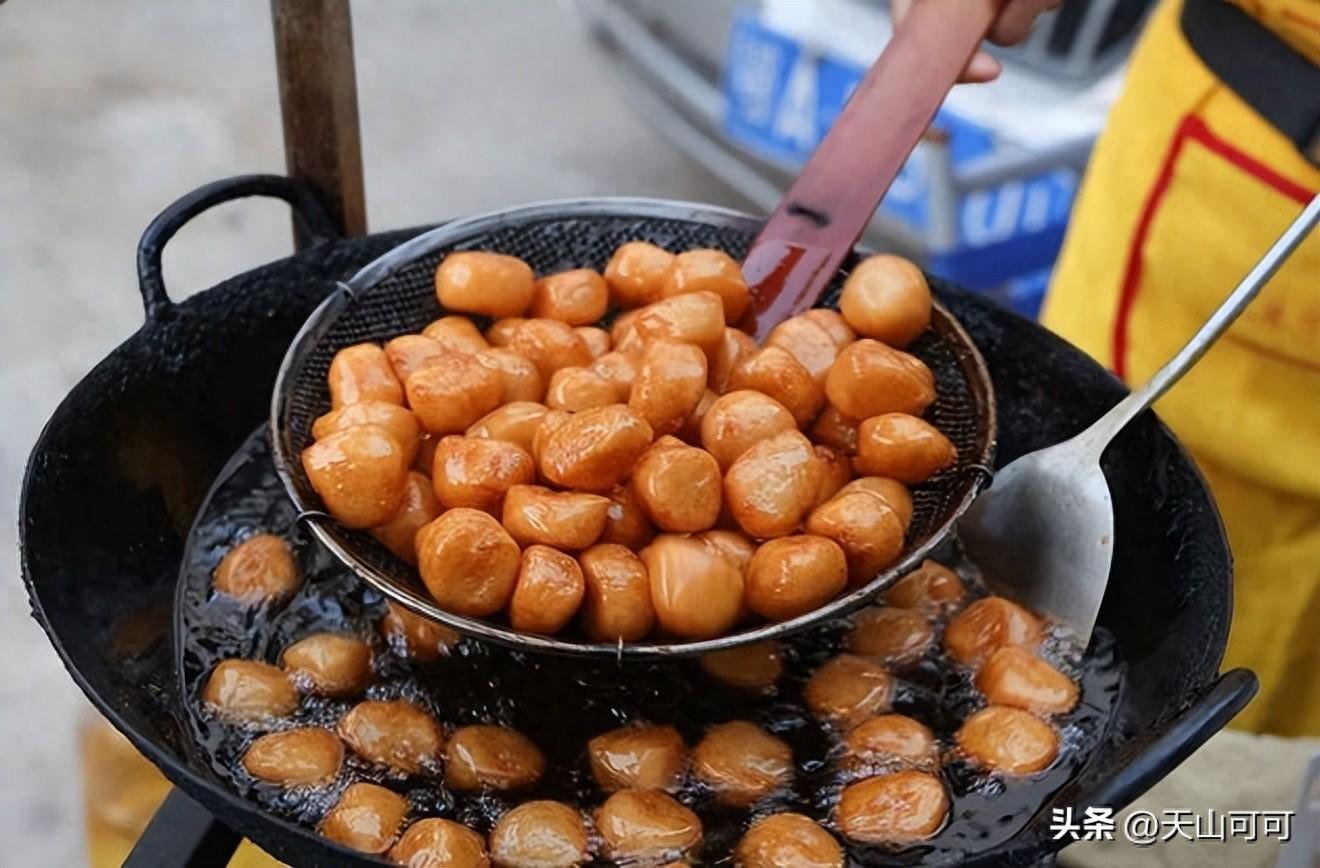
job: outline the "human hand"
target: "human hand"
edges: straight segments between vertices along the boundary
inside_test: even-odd
[[[1057,8],[1063,0],[1007,0],[987,36],[989,41],[998,45],[1015,45],[1027,39],[1036,18],[1044,12]],[[963,83],[979,83],[991,81],[997,78],[1002,70],[1000,62],[986,52],[978,51],[972,57],[959,79]],[[892,13],[894,24],[898,25],[918,0],[892,0]]]

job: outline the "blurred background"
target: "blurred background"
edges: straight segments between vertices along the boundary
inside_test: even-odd
[[[654,195],[766,211],[795,164],[809,152],[890,30],[884,4],[857,0],[726,3],[697,0],[556,3],[531,0],[412,2],[355,2],[352,7],[369,224],[374,232],[541,199],[588,195]],[[238,173],[284,171],[269,5],[263,1],[11,0],[0,6],[0,544],[15,552],[16,499],[24,462],[43,422],[70,387],[142,322],[133,263],[138,234],[165,204],[202,183]],[[1123,60],[1148,4],[1142,0],[1071,3],[1042,22],[1029,44],[1004,54],[1006,74],[994,85],[959,88],[876,217],[871,242],[921,258],[931,268],[1031,316],[1038,307],[1084,162],[1121,80]],[[148,788],[120,802],[95,779],[81,784],[80,737],[100,756],[114,755],[116,740],[93,729],[94,717],[29,614],[13,556],[0,574],[0,865],[87,865],[83,794],[90,793],[91,815],[129,839],[160,791]],[[1152,805],[1290,808],[1306,747],[1227,733],[1151,794]],[[287,211],[270,201],[223,205],[194,222],[169,246],[165,275],[176,299],[291,251]],[[1142,852],[1143,864],[1198,864],[1205,851],[1170,846]],[[1133,849],[1074,852],[1071,864],[1134,865]],[[1234,865],[1272,864],[1274,853],[1264,844],[1231,857]]]

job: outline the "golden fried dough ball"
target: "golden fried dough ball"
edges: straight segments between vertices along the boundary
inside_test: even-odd
[[[991,705],[975,713],[965,721],[954,737],[960,749],[975,764],[1010,775],[1027,775],[1043,770],[1052,763],[1058,752],[1058,736],[1050,725],[1029,713],[1019,709],[996,705]]]
[[[403,404],[403,389],[383,349],[376,344],[358,344],[339,350],[331,361],[327,377],[332,407],[336,409],[351,404],[369,400],[397,404]]]
[[[649,305],[639,310],[632,324],[639,338],[646,342],[663,339],[699,346],[709,359],[713,359],[723,338],[725,324],[721,298],[713,292],[703,291],[673,296]]]
[[[424,428],[432,434],[449,434],[461,432],[501,403],[503,386],[499,373],[477,356],[450,352],[442,362],[412,373],[405,385],[409,404]]]
[[[916,357],[871,339],[862,339],[844,348],[826,376],[825,392],[830,402],[845,416],[861,420],[888,413],[904,413],[919,416],[935,400],[936,394],[934,377],[929,368]]]
[[[487,511],[498,510],[511,486],[529,484],[535,481],[536,473],[531,455],[513,443],[502,440],[452,435],[443,438],[437,446],[431,480],[437,500],[444,508],[465,507]]]
[[[637,362],[627,354],[614,350],[597,357],[592,363],[590,369],[614,387],[616,402],[627,403],[630,397],[637,370]]]
[[[644,342],[636,330],[635,326],[640,310],[629,310],[620,313],[611,325],[610,330],[611,341],[615,350],[631,357],[639,354]]]
[[[810,429],[812,438],[817,442],[837,450],[847,455],[855,455],[858,447],[859,423],[845,416],[832,404],[827,404]]]
[[[615,486],[603,494],[612,502],[607,510],[605,526],[599,541],[603,544],[611,543],[624,546],[634,551],[638,551],[654,539],[655,531],[630,486],[625,484]]]
[[[891,479],[876,477],[859,477],[844,487],[840,492],[864,491],[879,497],[896,513],[905,531],[911,522],[913,513],[913,503],[911,493],[903,484]]]
[[[756,544],[744,534],[735,530],[711,529],[696,536],[718,553],[733,561],[740,571],[745,574],[756,548]]]
[[[819,486],[814,501],[814,506],[818,506],[828,501],[853,479],[852,462],[842,453],[830,447],[818,444],[813,448],[820,468]]]
[[[779,402],[791,412],[798,426],[806,426],[818,415],[825,405],[825,394],[821,385],[797,359],[782,347],[765,346],[741,359],[731,372],[728,382],[728,390],[751,390],[760,392]]]
[[[972,665],[978,664],[1000,647],[1014,645],[1033,647],[1039,644],[1043,636],[1042,623],[1027,610],[1001,597],[992,596],[975,601],[952,619],[945,629],[944,650],[957,662]]]
[[[527,401],[516,401],[502,405],[471,425],[465,432],[467,437],[472,437],[499,440],[515,444],[530,455],[533,454],[533,444],[535,436],[548,409],[543,404]]]
[[[472,829],[459,823],[439,818],[428,818],[413,822],[389,851],[389,858],[394,862],[407,868],[489,868],[490,863],[482,837]]]
[[[448,254],[437,267],[435,281],[437,299],[442,306],[452,311],[480,314],[497,318],[520,316],[533,301],[533,272],[527,264],[516,257],[485,251],[462,251]]]
[[[639,307],[653,302],[661,298],[668,272],[675,259],[674,255],[661,248],[646,242],[636,241],[623,244],[615,250],[604,272],[604,277],[609,289],[611,299],[619,305],[626,308]]]
[[[708,382],[709,387],[720,394],[726,392],[732,372],[741,360],[757,351],[759,347],[751,336],[737,328],[726,327],[714,357],[710,360]]]
[[[640,553],[650,581],[651,597],[659,624],[668,633],[687,639],[711,638],[725,633],[737,622],[742,610],[744,577],[733,561],[699,539],[662,534]]]
[[[371,647],[359,637],[325,632],[309,635],[285,648],[282,655],[282,665],[293,683],[311,693],[336,698],[351,696],[364,690],[369,683],[372,671]]]
[[[590,367],[566,367],[558,370],[552,376],[547,389],[545,401],[550,408],[576,412],[618,403],[618,390],[615,384],[603,377]]]
[[[601,544],[587,549],[578,557],[585,583],[585,593],[581,608],[583,626],[588,636],[595,641],[633,641],[645,637],[653,628],[656,617],[646,568],[640,558],[631,550],[616,544]]]
[[[539,800],[524,803],[503,814],[492,829],[490,840],[490,850],[496,864],[504,868],[572,868],[590,860],[588,832],[583,818],[576,808],[556,801]]]
[[[226,553],[214,573],[213,586],[216,591],[250,604],[255,604],[286,599],[295,592],[300,580],[300,572],[289,545],[282,537],[271,534],[257,534],[237,544]]]
[[[920,418],[900,413],[892,413],[866,419],[859,428],[858,452],[853,462],[860,473],[888,478],[909,484],[922,483],[940,471],[953,465],[957,459],[957,449],[940,431]]]
[[[936,767],[939,759],[939,746],[931,730],[918,721],[900,714],[883,714],[863,721],[848,731],[844,738],[844,764],[855,771],[872,772],[897,766]]]
[[[531,453],[540,470],[545,445],[549,440],[551,434],[575,414],[563,410],[549,410],[542,416],[533,436]]]
[[[724,321],[731,324],[739,321],[746,311],[749,300],[749,289],[737,262],[724,251],[709,249],[694,249],[676,255],[660,291],[663,298],[679,295],[707,291],[717,295],[722,303]]]
[[[662,860],[685,856],[700,845],[703,835],[702,824],[697,815],[670,796],[658,790],[627,789],[617,792],[610,796],[597,812],[595,825],[602,839],[604,857],[629,864],[659,864]]]
[[[440,318],[427,325],[422,331],[422,335],[438,343],[445,349],[459,352],[474,353],[488,349],[489,345],[475,325],[468,317],[455,315]],[[401,374],[401,379],[406,381],[406,376]]]
[[[801,315],[823,329],[832,339],[840,349],[856,340],[858,335],[847,323],[843,316],[836,310],[825,308],[814,308]]]
[[[994,651],[981,666],[975,678],[976,685],[991,704],[1015,707],[1038,714],[1057,714],[1069,711],[1076,705],[1078,698],[1078,686],[1064,674],[1025,648],[1007,645]]]
[[[539,454],[540,472],[551,482],[566,487],[596,491],[607,491],[627,477],[637,460],[650,444],[654,435],[652,427],[642,414],[623,404],[614,404],[587,410],[565,419],[546,435]]]
[[[323,786],[333,781],[338,774],[344,755],[343,744],[336,735],[325,729],[317,727],[306,727],[271,733],[257,738],[246,750],[241,761],[245,770],[255,778],[284,787],[312,787]]]
[[[297,708],[299,701],[297,693],[284,672],[275,666],[257,661],[230,659],[222,661],[213,669],[203,689],[202,698],[205,705],[221,717],[234,721],[258,721],[289,714]]]
[[[401,772],[413,774],[423,771],[438,771],[445,744],[445,739],[438,723],[429,713],[413,703],[405,700],[382,701],[370,700],[359,703],[341,718],[337,727],[339,735],[359,756]]]
[[[735,460],[752,447],[782,432],[796,430],[796,423],[792,414],[779,402],[759,392],[739,389],[719,397],[706,412],[701,429],[702,446],[713,455],[722,470],[727,470]]]
[[[578,268],[549,275],[536,281],[533,286],[533,299],[527,314],[531,317],[555,319],[573,326],[584,326],[596,322],[604,315],[608,305],[608,289],[603,277],[590,268]]]
[[[401,796],[384,787],[369,783],[355,783],[346,788],[339,800],[324,817],[319,827],[319,833],[330,840],[360,852],[376,854],[385,852],[395,840],[408,809],[408,802]]]
[[[840,346],[826,330],[811,318],[802,315],[788,318],[773,328],[766,339],[766,345],[779,347],[791,355],[823,386],[825,377],[841,350]]]
[[[700,660],[701,668],[710,676],[726,684],[743,689],[761,691],[774,686],[783,673],[783,655],[780,646],[775,641],[764,641],[741,645],[703,655]]]
[[[574,329],[586,345],[594,360],[612,351],[612,340],[608,331],[602,328],[594,326],[579,326]]]
[[[611,501],[603,496],[579,492],[557,492],[540,486],[519,485],[511,488],[505,499],[503,514],[504,527],[519,545],[542,544],[565,550],[581,550],[593,545],[601,536]]]
[[[840,831],[846,838],[860,843],[900,845],[925,840],[935,835],[943,826],[948,813],[949,801],[943,785],[934,775],[914,770],[904,770],[873,777],[846,786],[842,792],[837,810],[836,821]]]
[[[724,484],[724,495],[730,515],[746,533],[755,538],[769,538],[787,535],[797,530],[813,507],[819,484],[821,469],[810,441],[797,430],[789,430],[766,438],[741,454],[728,469]]]
[[[391,601],[387,601],[387,611],[378,622],[378,628],[382,635],[391,646],[413,660],[422,663],[432,662],[442,655],[447,656],[451,648],[459,642],[461,637],[451,629],[419,616]]]
[[[566,367],[582,367],[591,364],[593,357],[582,337],[570,326],[556,320],[541,318],[526,319],[514,332],[506,349],[530,360],[537,368],[543,380],[547,383],[556,370]]]
[[[471,508],[456,508],[448,511],[417,532],[416,539],[419,572],[429,592],[442,609],[464,615],[483,616],[494,614],[506,606],[512,594],[521,561],[520,548],[496,519],[485,513]]]
[[[756,550],[747,569],[744,603],[751,612],[774,621],[781,621],[809,613],[833,599],[847,584],[847,562],[843,551],[835,542],[822,536],[805,534],[784,537],[767,541]]]
[[[797,813],[780,813],[762,817],[754,821],[735,849],[734,862],[735,868],[843,868],[845,861],[843,851],[832,835],[810,818]]]
[[[664,339],[657,339],[647,343],[639,358],[635,377],[630,394],[628,406],[650,424],[656,436],[677,433],[696,409],[706,391],[707,365],[706,357],[698,346]]]
[[[620,727],[592,738],[588,743],[587,751],[591,771],[598,785],[608,792],[626,789],[661,790],[675,791],[682,783],[687,764],[687,749],[680,734],[673,726],[633,724]]]
[[[932,303],[930,290],[922,271],[910,261],[894,255],[875,255],[867,258],[856,266],[845,282],[839,302],[840,311],[849,326],[865,337],[877,339],[893,347],[904,347],[924,331],[930,324]]]
[[[533,545],[524,550],[520,569],[508,612],[510,623],[515,630],[550,635],[561,631],[578,611],[585,593],[584,577],[576,560],[569,555],[544,545]]]
[[[965,595],[963,583],[955,572],[947,567],[927,558],[917,569],[906,575],[891,587],[882,597],[888,606],[934,612],[943,611],[959,603]]]
[[[701,445],[701,426],[709,409],[720,396],[711,389],[706,388],[696,407],[676,435],[679,439],[691,445]]]
[[[935,633],[927,618],[914,610],[884,607],[871,607],[855,615],[847,640],[847,647],[854,653],[893,667],[907,666],[919,660],[935,643]]]
[[[447,745],[445,780],[448,786],[459,791],[492,790],[506,792],[528,789],[538,782],[545,769],[545,758],[540,749],[525,735],[508,727],[481,724],[463,727],[454,732]]]
[[[884,667],[851,654],[840,654],[818,668],[808,680],[803,693],[804,700],[814,716],[844,727],[849,727],[868,717],[889,710],[894,690],[893,680]]]
[[[419,422],[412,412],[398,404],[378,401],[364,401],[345,406],[319,417],[314,423],[312,429],[313,438],[318,440],[350,427],[366,424],[378,425],[391,433],[399,444],[408,462],[412,463],[418,451],[422,431]]]
[[[755,724],[747,721],[736,721],[712,727],[693,750],[692,766],[695,777],[712,790],[718,802],[737,807],[747,807],[776,792],[785,789],[792,780],[794,769],[792,751],[786,743]]]
[[[498,319],[488,328],[484,336],[489,346],[502,348],[507,347],[514,333],[521,324],[526,321],[524,317],[508,317]]]
[[[896,561],[903,551],[905,528],[898,515],[884,499],[868,491],[848,485],[843,487],[834,497],[814,509],[806,521],[807,532],[835,541],[846,556],[850,581],[853,586],[859,586],[871,580],[883,569]]]
[[[536,364],[527,358],[507,348],[492,348],[477,353],[472,357],[497,376],[499,384],[499,403],[504,404],[515,402],[541,402],[545,394],[546,382]]]
[[[453,346],[447,346],[434,339],[423,334],[406,334],[391,340],[384,345],[385,353],[395,375],[402,385],[412,373],[443,361],[447,352],[457,349]]]
[[[697,532],[712,527],[720,514],[722,482],[720,468],[713,456],[705,450],[679,443],[675,445],[658,441],[643,453],[634,466],[630,486],[645,514],[656,527],[671,533]]]
[[[328,512],[345,527],[361,529],[386,523],[399,511],[406,493],[409,465],[405,453],[388,430],[378,425],[359,425],[339,431],[315,442],[303,450],[301,460],[309,481],[320,497]]]
[[[390,521],[371,529],[370,533],[396,556],[409,563],[416,564],[415,536],[418,530],[438,517],[442,509],[434,494],[431,480],[422,473],[411,471],[408,475],[403,502],[399,510]]]

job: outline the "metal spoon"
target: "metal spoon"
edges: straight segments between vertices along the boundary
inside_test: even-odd
[[[1076,632],[1080,641],[1089,643],[1110,574],[1114,532],[1114,516],[1110,493],[1099,462],[1109,443],[1128,423],[1179,381],[1230,326],[1320,220],[1320,198],[1314,198],[1190,341],[1141,388],[1136,390],[1083,432],[1064,442],[1020,457],[996,473],[991,487],[979,497],[958,523],[959,535],[971,559],[981,567],[992,587],[1031,609],[1052,615]]]

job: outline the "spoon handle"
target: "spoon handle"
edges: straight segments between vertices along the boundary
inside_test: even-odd
[[[1096,459],[1119,432],[1134,418],[1148,408],[1185,374],[1208,350],[1239,316],[1320,220],[1320,195],[1317,194],[1191,339],[1144,385],[1115,406],[1076,439],[1077,445],[1091,452]]]

